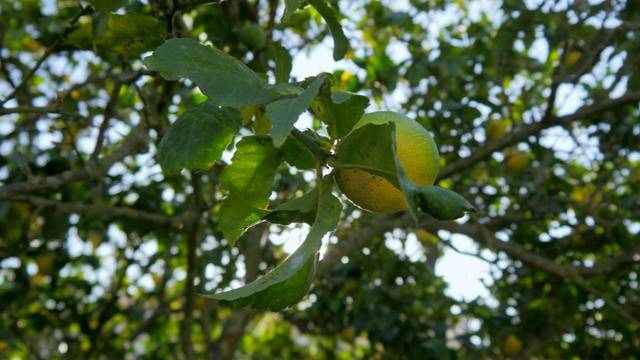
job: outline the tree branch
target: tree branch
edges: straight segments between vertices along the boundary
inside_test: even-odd
[[[134,134],[125,139],[122,145],[113,151],[113,153],[102,158],[88,161],[83,169],[76,171],[67,171],[57,175],[36,180],[6,185],[0,187],[0,201],[19,195],[55,189],[71,183],[98,179],[104,176],[114,164],[128,156],[148,151],[148,135],[146,131],[146,126],[142,126],[143,122],[134,130]]]
[[[79,215],[100,217],[107,218],[124,218],[132,220],[136,220],[158,224],[165,224],[175,228],[179,228],[183,226],[186,221],[188,221],[188,216],[170,216],[159,214],[151,213],[130,208],[110,206],[101,204],[86,204],[65,202],[57,201],[45,198],[27,195],[20,195],[11,198],[11,200],[29,203],[37,207],[47,208],[58,212],[67,213],[74,213]]]
[[[468,157],[460,159],[450,164],[440,171],[438,177],[438,181],[450,177],[454,174],[459,172],[489,158],[493,152],[499,151],[526,139],[530,136],[538,134],[545,129],[556,125],[565,126],[575,121],[589,117],[593,115],[615,109],[619,107],[631,105],[640,102],[640,92],[629,92],[619,98],[600,101],[590,105],[582,107],[572,114],[560,117],[550,116],[546,116],[540,121],[519,129],[500,138],[489,142],[485,145],[474,150],[472,154]]]

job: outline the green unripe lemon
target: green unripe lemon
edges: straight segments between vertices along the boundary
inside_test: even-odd
[[[421,186],[433,185],[439,171],[439,153],[433,138],[426,129],[413,119],[404,115],[389,111],[382,111],[365,114],[354,126],[354,130],[368,124],[380,124],[395,123],[395,129],[398,159],[409,180]],[[384,178],[361,169],[345,168],[337,171],[335,176],[337,184],[344,195],[357,206],[373,212],[395,212],[405,210],[408,206],[400,189]],[[338,147],[338,158],[340,150]]]
[[[261,48],[265,46],[267,38],[265,32],[259,24],[248,22],[238,30],[238,36],[241,42],[247,46],[251,50],[256,50]]]

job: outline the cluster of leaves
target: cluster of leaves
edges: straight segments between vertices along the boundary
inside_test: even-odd
[[[380,1],[285,1],[283,10],[277,2],[119,1],[50,2],[9,0],[0,3],[4,26],[0,30],[0,182],[0,357],[140,357],[233,358],[240,354],[254,358],[397,358],[541,357],[633,358],[638,347],[638,205],[640,189],[638,86],[640,12],[635,1],[567,2],[506,2],[481,11],[476,1],[411,1],[393,10]],[[402,187],[416,205],[408,214],[367,214],[336,198],[326,166],[343,160],[330,157],[337,140],[343,140],[372,99],[378,106],[399,109],[415,118],[434,134],[443,158],[438,185],[467,197],[482,212],[463,223],[433,221],[412,210],[429,206],[403,178],[393,159],[392,127],[363,127],[361,138],[382,134],[390,141],[378,150],[377,173]],[[471,253],[491,264],[495,281],[487,283],[492,299],[455,300],[448,296],[446,282],[434,272],[442,252],[459,251],[456,238],[465,235],[480,247]],[[329,36],[339,71],[291,80],[293,59],[301,51],[323,48]],[[307,240],[283,262],[282,240],[308,231]],[[278,314],[224,305],[281,309],[301,299],[313,283],[308,300]],[[418,244],[411,233],[416,217],[431,236]],[[338,226],[321,261],[315,258],[323,235]],[[313,116],[311,128],[300,132],[293,125],[305,110]],[[247,24],[267,35],[264,43],[245,40]],[[196,295],[244,285],[243,289],[211,295],[225,301],[210,301]],[[489,136],[488,126],[495,119],[506,127],[500,136]],[[511,167],[514,154],[524,155],[526,166]]]

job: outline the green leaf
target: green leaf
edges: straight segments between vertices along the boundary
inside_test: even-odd
[[[317,95],[320,88],[326,81],[326,77],[320,76],[315,79],[315,81],[298,96],[293,98],[284,99],[268,104],[266,113],[271,122],[271,134],[275,144],[278,148],[284,143],[293,128],[295,123],[303,112],[307,110],[313,99]]]
[[[220,183],[223,188],[230,192],[235,192],[234,196],[243,198],[244,202],[256,208],[262,209],[266,209],[269,203],[269,197],[272,191],[273,181],[277,168],[281,162],[281,158],[279,150],[273,146],[271,139],[265,136],[248,136],[243,138],[236,144],[237,148],[235,152],[231,164],[220,174]]]
[[[108,12],[97,12],[93,14],[92,25],[92,34],[94,37],[101,36],[105,34],[107,30],[109,16],[112,15]]]
[[[272,102],[283,96],[291,95],[295,91],[288,86],[275,87],[268,84],[266,80],[253,71],[239,60],[222,51],[200,44],[194,40],[182,38],[174,38],[167,41],[155,51],[153,55],[144,59],[144,64],[151,70],[157,71],[168,80],[176,80],[182,78],[188,78],[193,81],[210,100],[217,104],[237,108],[241,108],[247,105],[258,105]]]
[[[463,217],[466,212],[476,212],[477,210],[463,197],[453,191],[436,186],[420,186],[408,179],[398,159],[394,156],[396,168],[401,189],[407,202],[410,212],[417,224],[418,220],[418,209],[419,209],[439,220],[454,220]],[[393,136],[393,153],[396,154],[395,134]]]
[[[388,180],[397,187],[399,187],[399,183],[394,160],[395,157],[392,148],[392,131],[396,126],[392,123],[387,124],[369,124],[356,129],[343,139],[337,148],[338,159],[341,168],[358,168],[373,174],[381,176]]]
[[[369,99],[365,96],[341,92],[335,92],[329,93],[328,91],[314,99],[311,107],[316,116],[328,126],[328,133],[332,139],[342,138],[349,133],[355,124],[362,116],[365,110],[369,105]]]
[[[300,8],[301,8],[304,3],[304,0],[285,0],[285,9],[281,21],[287,21],[292,16],[294,12]]]
[[[292,57],[288,50],[282,45],[280,41],[274,44],[274,53],[275,69],[274,71],[275,75],[276,83],[286,83],[289,81],[290,75],[292,68]]]
[[[186,110],[168,130],[160,142],[158,150],[158,161],[165,173],[170,174],[177,174],[184,168],[191,170],[200,170],[209,168],[221,158],[222,154],[241,127],[242,121],[242,115],[236,109],[221,108],[209,102],[205,102]]]
[[[318,201],[318,188],[316,187],[306,194],[298,198],[289,201],[277,207],[264,217],[265,220],[275,224],[283,225],[287,225],[295,222],[312,224],[316,217]]]
[[[238,143],[231,164],[220,174],[220,184],[229,194],[222,202],[219,213],[221,230],[227,241],[233,244],[245,230],[270,212],[267,209],[273,186],[273,181],[277,167],[281,164],[279,150],[274,147],[270,137],[262,136],[251,136],[242,138]]]
[[[233,307],[239,307],[250,306],[256,309],[268,309],[272,311],[280,311],[300,301],[307,293],[314,275],[318,257],[318,252],[322,243],[322,238],[326,233],[335,229],[339,221],[341,209],[341,202],[331,194],[333,183],[331,177],[327,177],[321,183],[319,191],[318,210],[308,236],[298,248],[278,266],[266,275],[243,287],[220,293],[202,295],[207,298],[218,300]]]
[[[346,37],[335,13],[327,4],[324,0],[309,0],[309,4],[314,7],[327,23],[332,35],[334,41],[333,60],[338,61],[344,58],[349,48],[349,43]]]
[[[299,169],[304,170],[314,169],[317,161],[314,155],[309,148],[296,138],[292,137],[288,137],[281,149],[284,158],[287,163]]]
[[[145,52],[153,49],[162,44],[166,36],[166,31],[158,26],[157,20],[152,16],[136,14],[109,14],[107,23],[106,30],[102,35],[93,36],[94,28],[93,23],[84,24],[79,28],[70,34],[66,41],[66,43],[82,50],[96,50],[99,52],[109,52],[127,56],[132,56],[136,57]]]
[[[93,5],[96,11],[101,12],[111,12],[115,11],[119,9],[127,4],[128,0],[94,0]]]
[[[265,215],[269,214],[269,210],[259,209],[244,201],[244,197],[240,194],[234,191],[224,198],[219,209],[219,216],[220,228],[226,240],[233,246],[237,240],[248,228],[261,220]]]

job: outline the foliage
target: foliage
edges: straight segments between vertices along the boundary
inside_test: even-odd
[[[527,1],[523,2],[443,1],[269,1],[80,1],[7,0],[0,3],[0,117],[0,357],[15,358],[291,358],[633,358],[640,344],[638,310],[640,166],[639,140],[640,8],[632,1]],[[370,214],[357,209],[336,191],[330,171],[341,161],[334,151],[363,113],[378,109],[391,109],[417,119],[434,137],[441,153],[441,169],[436,186],[423,189],[407,180],[394,157],[393,126],[373,126],[360,133],[363,142],[375,132],[391,140],[390,149],[368,165],[402,188],[412,208],[404,214]],[[437,264],[453,250],[485,260],[492,271],[488,298],[463,299],[453,296]],[[309,52],[320,64],[335,61],[332,71],[303,74],[295,61]],[[267,39],[248,45],[243,29],[262,30]],[[460,238],[471,239],[478,249],[459,249]],[[479,212],[454,222],[435,219],[455,219],[474,206]],[[412,232],[415,227],[429,232],[418,241]],[[293,252],[284,241],[300,244]]]

